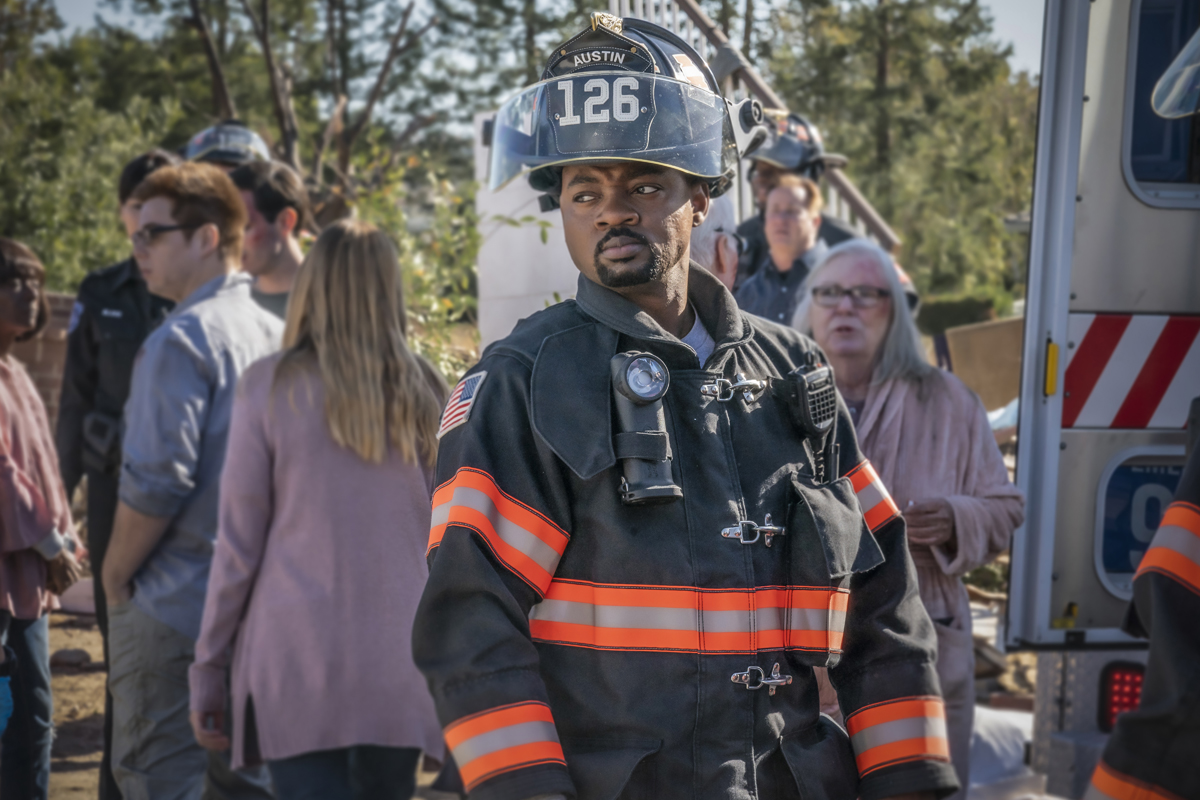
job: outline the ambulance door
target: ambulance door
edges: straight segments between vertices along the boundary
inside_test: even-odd
[[[1006,644],[1011,648],[1117,647],[1134,642],[1119,630],[1131,593],[1132,577],[1180,477],[1188,404],[1200,388],[1200,122],[1163,120],[1153,113],[1149,97],[1157,80],[1200,23],[1200,0],[1050,0],[1047,4],[1036,160],[1016,479],[1028,496],[1027,522],[1014,536]]]

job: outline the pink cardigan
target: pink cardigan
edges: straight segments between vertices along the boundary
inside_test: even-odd
[[[333,441],[324,414],[324,391],[315,372],[293,378],[271,391],[278,354],[255,363],[242,375],[234,405],[227,455],[221,481],[220,522],[201,630],[190,675],[192,711],[224,710],[225,675],[232,646],[233,758],[234,767],[321,750],[367,744],[421,749],[440,760],[444,746],[431,697],[413,661],[410,642],[413,617],[427,577],[425,554],[431,511],[432,472],[391,452],[382,464],[371,464]],[[259,752],[247,747],[246,708],[252,700]]]
[[[65,535],[73,536],[69,505],[62,482],[45,407],[26,371],[14,357],[0,358],[0,611],[7,611],[17,619],[34,620],[58,605],[56,598],[45,589],[46,568],[43,558],[30,548],[56,527]]]
[[[940,370],[932,373],[919,387],[907,381],[893,380],[871,387],[856,427],[861,448],[902,510],[912,501],[941,497],[947,498],[953,511],[958,544],[954,552],[941,547],[933,548],[909,545],[918,571],[920,594],[932,619],[953,618],[970,631],[969,607],[961,576],[988,562],[1008,547],[1012,532],[1024,519],[1024,495],[1010,480],[979,398],[952,374]]]

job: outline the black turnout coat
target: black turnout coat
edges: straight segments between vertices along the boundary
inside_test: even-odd
[[[431,574],[415,620],[414,653],[432,691],[450,751],[472,799],[521,800],[552,792],[587,800],[618,798],[781,798],[873,800],[923,789],[942,796],[955,789],[935,668],[936,636],[919,597],[902,517],[860,452],[844,405],[839,403],[840,478],[821,484],[784,404],[771,390],[721,401],[700,391],[720,378],[782,379],[816,346],[797,332],[742,313],[717,279],[692,265],[688,298],[717,344],[707,363],[626,299],[581,277],[577,297],[524,319],[509,337],[492,345],[454,391],[443,419],[430,545]],[[618,498],[623,466],[616,460],[610,358],[631,349],[656,354],[671,372],[664,405],[673,477],[684,497],[666,505],[629,506]],[[829,667],[851,735],[820,712],[813,667]],[[743,520],[763,525],[768,514],[784,531],[772,539],[722,535]]]
[[[1173,503],[1168,508],[1134,578],[1134,599],[1124,627],[1132,635],[1149,638],[1149,653],[1139,708],[1119,716],[1085,800],[1200,800],[1200,448],[1196,449],[1187,463]]]

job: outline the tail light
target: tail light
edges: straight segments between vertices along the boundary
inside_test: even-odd
[[[1139,708],[1145,669],[1144,665],[1133,662],[1116,661],[1106,665],[1101,673],[1098,721],[1100,731],[1112,732],[1119,714]]]

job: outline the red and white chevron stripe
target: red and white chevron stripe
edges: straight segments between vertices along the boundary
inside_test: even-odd
[[[1185,425],[1190,401],[1200,393],[1200,316],[1101,314],[1070,314],[1068,322],[1068,339],[1076,345],[1067,349],[1068,359],[1063,380],[1063,428],[1179,429]]]

